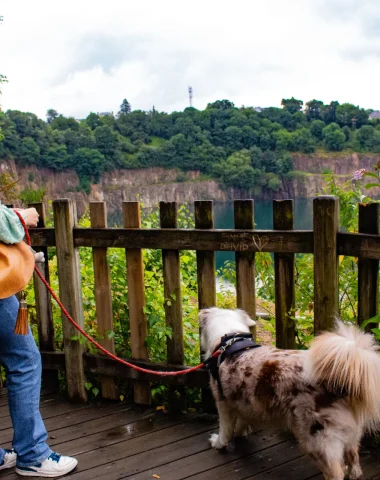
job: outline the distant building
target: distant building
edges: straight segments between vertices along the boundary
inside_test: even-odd
[[[370,121],[371,120],[380,119],[380,112],[378,109],[377,111],[373,111],[369,116]]]
[[[112,112],[99,112],[97,113],[99,117],[108,116],[112,116],[115,114]]]
[[[253,110],[258,113],[261,113],[264,109],[260,107],[253,107]]]

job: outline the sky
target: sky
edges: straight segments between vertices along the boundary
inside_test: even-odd
[[[333,100],[352,103],[365,108],[380,109],[380,0],[164,0],[34,0],[0,0],[0,73],[8,76],[9,83],[3,87],[2,110],[15,109],[32,112],[43,118],[50,107],[67,116],[84,119],[90,112],[117,112],[123,99],[127,98],[133,109],[168,111],[182,110],[189,105],[188,86],[192,85],[194,93],[193,106],[203,110],[208,103],[220,99],[230,99],[237,106],[280,106],[282,98],[297,97],[305,102],[314,98],[328,103]]]

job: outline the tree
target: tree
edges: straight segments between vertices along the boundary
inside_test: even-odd
[[[291,142],[291,133],[284,129],[278,130],[280,131],[275,132],[274,136],[276,144],[276,149],[281,151],[285,151],[289,149],[289,146]]]
[[[47,123],[50,125],[59,115],[57,111],[53,109],[48,109],[46,115],[47,119]]]
[[[61,170],[69,168],[72,166],[70,157],[68,153],[65,145],[59,145],[61,146],[52,147],[47,151],[43,158],[43,162],[46,167],[56,170]]]
[[[226,100],[219,100],[212,103],[209,103],[206,108],[207,108],[207,110],[213,109],[222,110],[226,110],[235,108],[235,107],[234,103],[230,101],[225,99]]]
[[[375,129],[371,126],[367,125],[363,125],[357,132],[357,138],[359,142],[361,148],[365,150],[369,150],[373,147],[373,143],[375,134]]]
[[[51,126],[53,129],[57,129],[62,131],[67,129],[78,130],[79,128],[79,122],[77,121],[72,117],[65,117],[61,114],[52,121]]]
[[[326,124],[335,123],[336,121],[336,110],[339,105],[339,102],[335,101],[331,101],[329,105],[325,105],[323,113],[323,120],[324,120]]]
[[[323,134],[322,135],[323,130],[326,126],[326,124],[321,120],[315,120],[310,123],[310,130],[313,136],[317,138],[318,140],[322,140]]]
[[[322,101],[316,100],[315,99],[306,103],[305,113],[308,121],[319,120],[323,120],[324,103]]]
[[[97,127],[102,125],[102,122],[100,116],[93,112],[92,112],[86,117],[85,121],[88,127],[89,127],[93,130],[95,130]]]
[[[345,103],[336,107],[336,121],[341,127],[346,125],[353,128],[359,128],[363,125],[368,124],[368,113],[363,109],[359,107],[349,103]]]
[[[96,145],[96,147],[102,155],[103,154],[107,161],[107,169],[116,168],[121,165],[121,161],[119,145],[119,138],[117,133],[108,126],[100,126],[95,129],[94,133]]]
[[[22,141],[20,149],[20,157],[25,165],[36,164],[40,164],[40,149],[36,142],[30,137],[25,137]]]
[[[246,190],[248,190],[254,186],[255,176],[256,174],[251,165],[251,158],[249,150],[242,150],[232,154],[224,161],[214,167],[214,173],[221,178],[221,179],[226,186],[234,186]]]
[[[88,177],[89,179],[93,178],[98,182],[99,177],[103,172],[105,168],[106,161],[104,156],[99,151],[95,149],[85,148],[79,148],[75,153],[73,157],[73,162],[75,170],[80,178]]]
[[[303,102],[302,100],[294,99],[296,98],[292,97],[289,99],[282,99],[281,104],[282,105],[284,110],[288,111],[289,113],[293,114],[302,110]]]
[[[294,151],[299,151],[305,153],[310,153],[314,152],[315,148],[315,141],[309,129],[305,128],[301,128],[291,133],[290,149]]]
[[[121,106],[120,104],[120,109],[118,113],[120,115],[124,114],[128,114],[131,113],[131,106],[129,102],[125,99],[123,99]]]
[[[323,136],[324,142],[327,148],[332,151],[342,151],[344,148],[346,138],[344,133],[336,123],[332,123],[323,129]]]

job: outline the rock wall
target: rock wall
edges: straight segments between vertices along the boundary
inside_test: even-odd
[[[19,167],[12,161],[0,161],[0,173],[9,172],[19,179],[18,185],[20,190],[26,187],[36,188],[46,187],[46,199],[53,200],[59,198],[70,198],[76,201],[79,215],[83,214],[90,201],[106,200],[109,213],[120,209],[121,201],[130,201],[139,200],[149,207],[160,201],[175,201],[183,203],[209,199],[220,202],[236,199],[247,198],[247,194],[236,189],[224,187],[214,180],[203,180],[198,171],[191,171],[184,174],[174,169],[152,168],[148,169],[120,170],[105,173],[100,179],[99,183],[91,186],[91,191],[89,195],[78,190],[79,180],[75,172],[71,171],[57,172],[46,169],[38,169],[34,166],[24,167]],[[371,169],[376,162],[380,160],[380,156],[370,156],[355,154],[346,155],[340,154],[323,154],[309,155],[293,154],[293,162],[295,172],[292,179],[283,179],[279,192],[263,191],[255,197],[259,199],[308,197],[312,197],[322,192],[324,184],[323,173],[329,170],[336,174],[338,182],[343,182],[351,178],[354,171],[360,168]]]

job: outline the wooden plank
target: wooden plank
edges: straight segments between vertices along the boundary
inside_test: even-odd
[[[54,326],[52,310],[52,300],[49,292],[35,272],[33,275],[38,330],[39,346],[40,350],[51,351],[55,351],[54,330]],[[50,284],[50,279],[48,259],[48,247],[36,247],[35,251],[44,253],[45,262],[36,263],[37,267],[45,280]],[[51,387],[59,391],[59,382],[57,372],[51,371],[42,371],[42,385]],[[37,228],[46,228],[46,215],[44,203],[33,203],[28,205],[31,208],[35,208],[39,215],[39,220]]]
[[[325,330],[330,330],[333,328],[334,320],[338,315],[338,263],[337,240],[337,234],[339,227],[339,202],[337,198],[332,196],[321,196],[313,199],[314,229],[314,332],[317,334]]]
[[[313,231],[291,231],[275,232],[271,230],[255,230],[253,235],[251,230],[231,229],[220,230],[199,228],[193,229],[126,229],[116,228],[100,229],[78,228],[74,230],[75,246],[100,247],[119,247],[128,249],[143,248],[182,250],[193,250],[210,252],[217,251],[234,251],[296,253],[313,253]],[[195,202],[202,204],[203,202]]]
[[[295,312],[295,255],[291,253],[274,253],[275,277],[275,305],[276,327],[276,347],[286,349],[295,349],[295,335],[296,335],[294,318]],[[273,200],[273,216],[274,230],[293,230],[294,226],[294,204],[293,200]]]
[[[144,229],[143,233],[126,229],[112,228],[103,230],[95,229],[74,228],[74,242],[76,246],[97,247],[110,247],[131,248],[131,245],[141,248],[168,248],[182,250],[206,250],[217,251],[221,250],[240,251],[291,253],[314,253],[313,231],[282,232],[280,236],[277,232],[261,230],[255,230],[255,242],[243,243],[239,241],[250,231],[240,231],[236,242],[224,242],[228,236],[231,240],[234,230],[217,230],[212,232],[192,230],[183,230],[177,229],[172,232],[167,231],[164,236],[162,231],[155,229]],[[374,259],[380,259],[380,236],[372,235],[338,232],[338,249],[339,255],[343,255]],[[46,229],[29,229],[33,246],[55,246],[55,234],[54,229],[48,228]]]
[[[307,457],[300,457],[290,461],[286,461],[286,457],[283,458],[283,463],[273,468],[268,469],[263,472],[247,477],[246,480],[302,480],[309,479],[318,474],[319,470]]]
[[[29,231],[32,245],[36,247],[51,247],[56,246],[55,237],[55,232],[54,228],[46,228],[42,229],[36,228],[31,228]]]
[[[53,202],[54,221],[57,240],[57,256],[60,299],[69,313],[82,328],[84,327],[84,322],[81,281],[79,257],[78,249],[74,246],[73,239],[73,228],[76,223],[76,210],[75,205],[70,199],[60,199]],[[85,380],[83,365],[83,354],[84,348],[79,341],[72,340],[72,337],[79,335],[77,331],[62,312],[66,376],[69,399],[83,402],[87,400],[87,394],[84,386]]]
[[[145,454],[150,463],[159,461],[155,454],[155,450],[168,450],[175,448],[174,444],[187,438],[199,434],[206,434],[213,425],[211,422],[192,422],[186,421],[170,426],[170,419],[167,419],[168,429],[154,431],[143,436],[133,436],[129,439],[127,438],[107,448],[102,448],[102,456],[97,450],[79,455],[79,462],[78,467],[72,475],[74,480],[93,478],[104,478],[104,476],[110,479],[123,478],[138,471],[145,470]],[[113,466],[112,470],[106,476],[105,474],[111,463]],[[99,468],[101,474],[97,473]],[[152,455],[148,455],[151,450]]]
[[[239,251],[235,253],[236,271],[236,285],[237,307],[246,311],[253,320],[256,320],[255,276],[255,253],[250,252]],[[254,204],[253,200],[234,200],[234,225],[236,229],[254,229]],[[256,336],[256,329],[255,326],[252,330],[255,339]]]
[[[209,448],[207,440],[208,435],[211,431],[210,424],[191,422],[187,424],[186,429],[182,428],[172,442],[170,437],[162,434],[153,436],[158,445],[151,448],[149,444],[149,436],[129,441],[124,447],[121,452],[114,446],[104,452],[102,463],[92,470],[80,471],[81,466],[78,465],[78,473],[74,473],[69,477],[75,480],[81,480],[107,478],[107,480],[114,480],[131,477],[136,480],[139,473],[148,471],[153,468],[157,469],[160,466],[180,458],[193,455]],[[129,444],[131,444],[131,451],[135,453],[130,456]],[[145,473],[143,478],[153,478]],[[138,448],[133,448],[137,442]]]
[[[380,236],[376,235],[352,233],[344,233],[338,232],[338,249],[339,255],[353,256],[360,258],[366,258],[380,260]]]
[[[86,442],[81,438],[74,440],[70,439],[65,442],[55,443],[51,444],[59,451],[64,451],[66,455],[80,456],[78,459],[82,467],[83,460],[82,455],[87,453],[90,455],[86,459],[87,467],[94,468],[97,462],[103,463],[99,449],[140,437],[157,432],[162,442],[162,433],[166,436],[170,433],[167,428],[178,425],[183,429],[187,421],[190,421],[191,417],[179,419],[171,416],[169,417],[163,414],[159,416],[151,412],[132,411],[124,412],[124,418],[115,417],[109,418],[108,426],[104,430],[104,425],[99,425],[99,432],[93,428],[89,435],[86,435]],[[124,443],[124,449],[128,450],[131,445]]]
[[[52,418],[56,418],[61,415],[65,415],[69,417],[75,412],[80,411],[85,414],[85,410],[89,408],[89,404],[81,404],[66,402],[55,402],[50,402],[50,405],[43,408],[40,405],[40,410],[43,415],[44,421]],[[12,428],[12,423],[11,419],[9,415],[9,409],[6,416],[1,419],[0,428],[0,432],[4,430]]]
[[[182,313],[181,282],[179,251],[163,249],[162,254],[163,268],[165,308],[166,326],[170,328],[172,333],[171,338],[167,338],[167,363],[183,365],[184,361],[184,341],[183,336]],[[161,228],[177,228],[177,206],[176,202],[160,202],[160,224]],[[182,410],[186,409],[186,399],[185,390],[178,391],[178,389],[169,388],[169,404],[171,408]]]
[[[215,252],[197,250],[196,254],[197,268],[198,300],[198,306],[199,310],[206,308],[211,307],[216,305],[216,283]],[[195,227],[200,230],[214,229],[213,206],[213,201],[195,201],[194,205]],[[205,412],[211,413],[215,412],[215,403],[210,389],[202,389],[202,407]],[[201,361],[203,357],[204,353],[201,349]]]
[[[125,420],[125,415],[133,407],[118,404],[111,407],[91,406],[87,408],[74,411],[69,414],[65,414],[50,418],[44,422],[50,436],[54,436],[59,441],[66,441],[70,439],[80,438],[84,436],[86,432],[90,433],[90,428],[96,426],[98,422],[103,424],[104,429],[108,428],[113,417],[117,415]],[[7,441],[12,438],[13,434],[12,428],[1,430],[1,436],[2,440]]]
[[[144,311],[145,303],[145,288],[142,252],[140,248],[128,249],[126,256],[129,308],[131,344],[132,358],[140,360],[148,360],[149,356],[145,341],[147,336],[147,320]],[[123,224],[125,228],[129,228],[136,229],[136,232],[141,232],[140,202],[123,202]],[[139,404],[149,405],[151,402],[151,390],[149,384],[137,380],[134,384],[134,401]]]
[[[208,388],[209,382],[209,374],[206,369],[202,369],[178,376],[159,376],[137,371],[129,367],[127,367],[108,357],[97,355],[83,354],[85,372],[96,374],[107,375],[162,384],[204,388]],[[64,369],[64,352],[41,352],[42,360],[44,369],[55,370],[60,370]],[[130,361],[137,366],[154,371],[178,371],[188,369],[191,367],[179,365],[170,365],[162,363],[154,363],[134,359]]]
[[[169,478],[172,480],[178,480],[182,477],[175,476],[174,468],[176,467],[178,472],[185,471],[189,473],[188,480],[244,480],[249,476],[257,474],[296,458],[300,457],[301,454],[295,445],[283,440],[279,435],[268,435],[267,432],[262,432],[251,437],[244,442],[244,448],[236,447],[233,452],[228,452],[228,455],[220,455],[219,452],[207,450],[196,455],[191,458],[183,459],[165,466],[159,471],[163,478]],[[141,479],[138,476],[136,480]]]
[[[360,326],[364,321],[377,315],[378,311],[378,276],[379,260],[359,258],[358,261],[358,322]],[[380,207],[380,203],[373,203],[367,204],[359,203],[359,233],[379,235],[379,227]],[[367,326],[367,331],[377,327],[378,323],[372,323]]]
[[[94,276],[95,291],[96,313],[98,332],[101,337],[99,343],[111,353],[115,354],[115,346],[113,338],[109,338],[108,333],[114,331],[110,270],[107,260],[107,249],[102,247],[95,247],[92,251],[93,256]],[[107,228],[107,219],[106,204],[103,202],[90,202],[90,212],[91,226],[95,228]],[[102,397],[115,400],[119,399],[119,393],[114,378],[107,376],[102,376],[101,381],[101,387]]]

